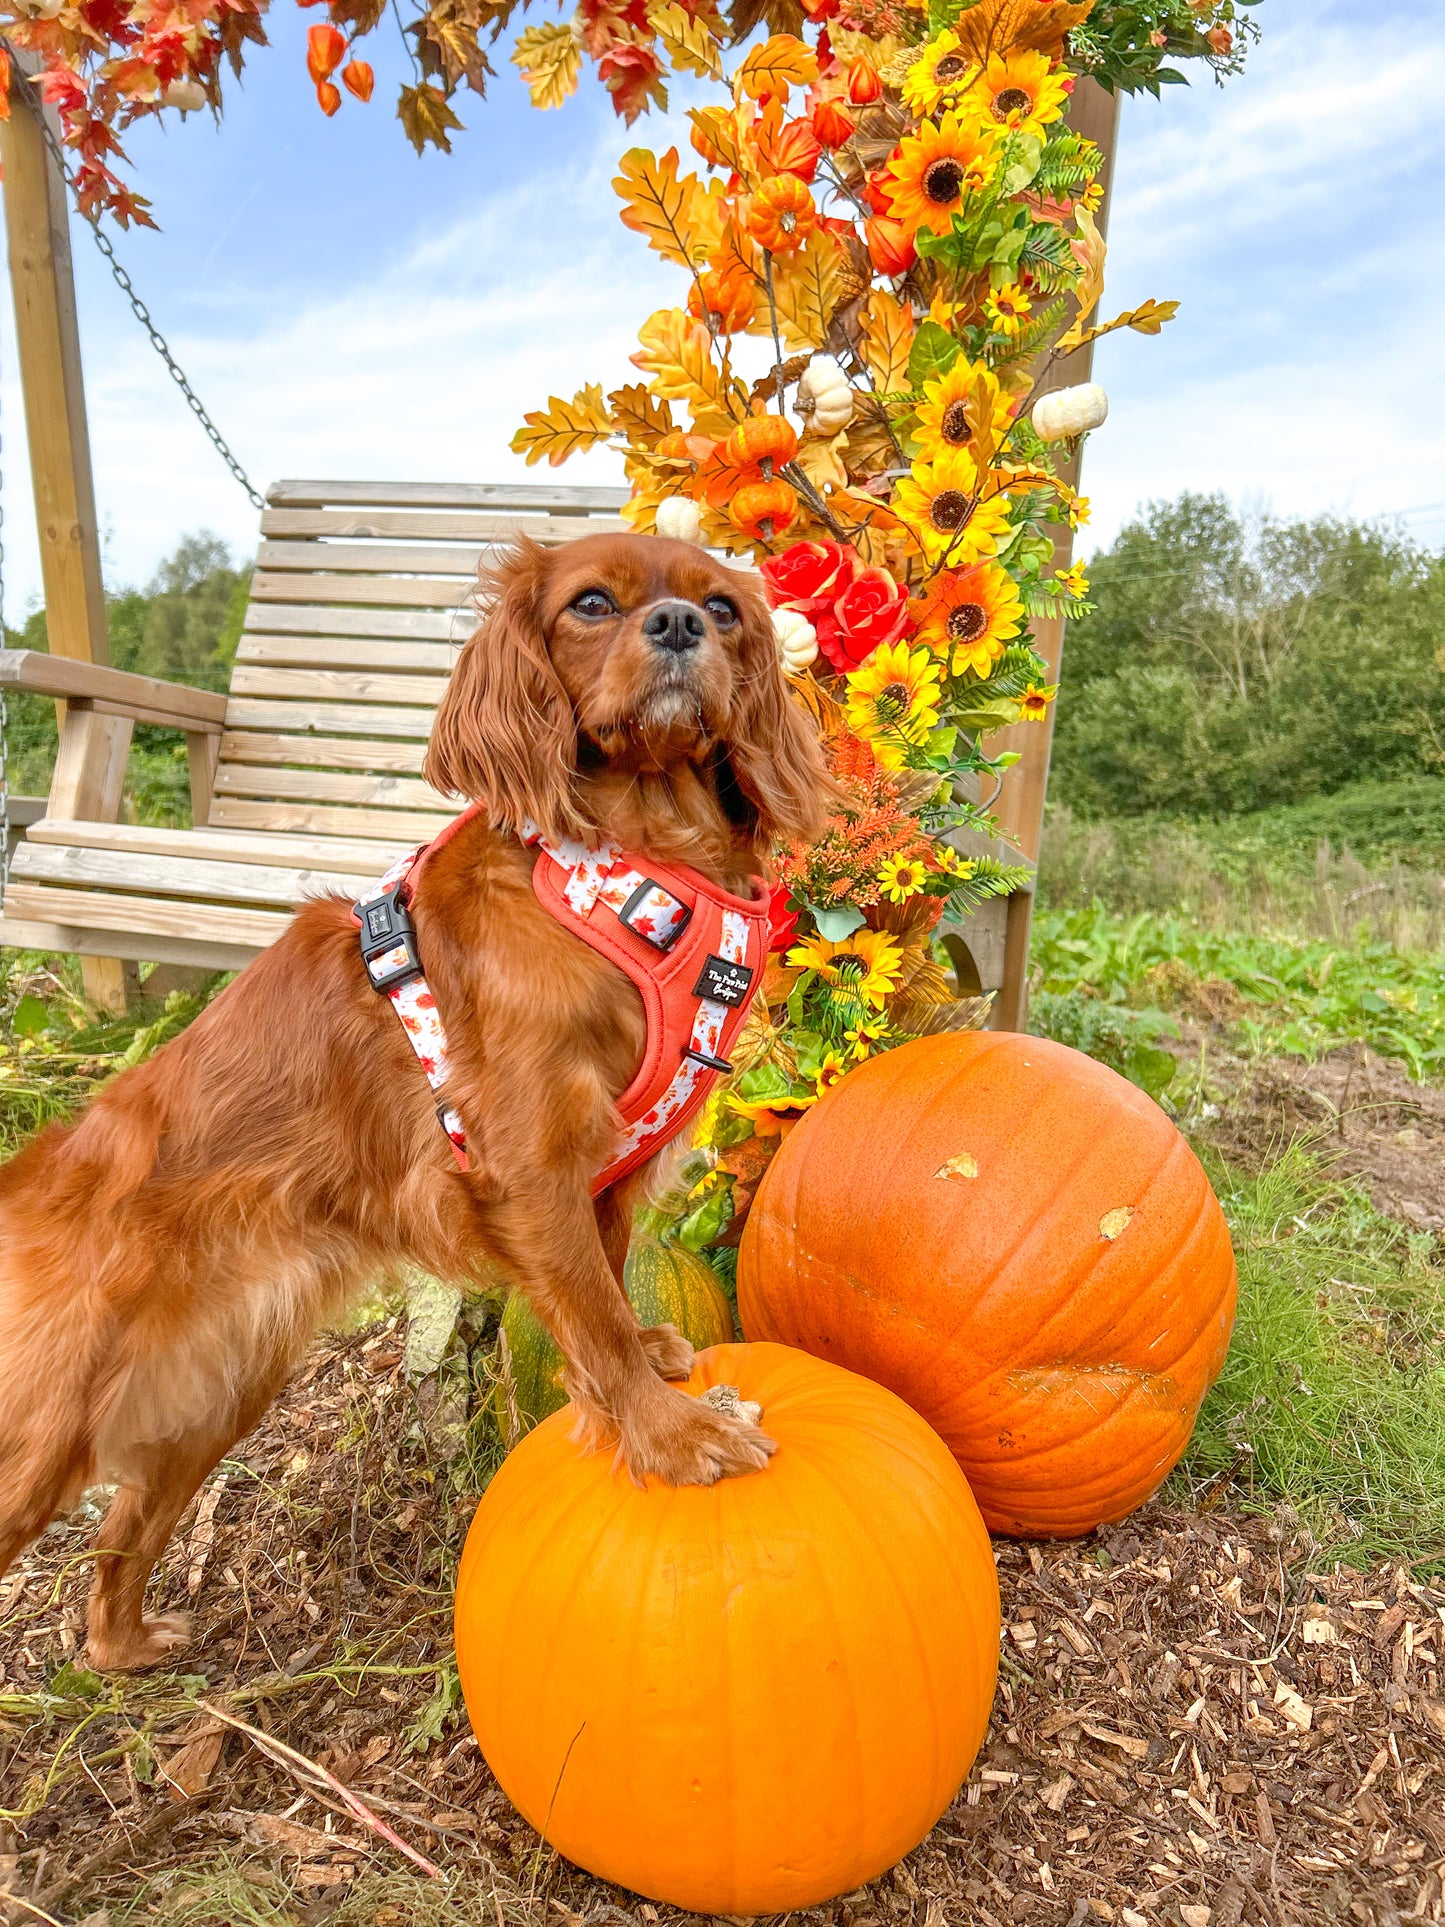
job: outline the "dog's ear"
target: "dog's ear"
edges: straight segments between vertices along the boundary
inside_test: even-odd
[[[483,571],[480,580],[481,624],[456,666],[434,722],[424,768],[425,779],[436,789],[485,803],[496,826],[518,831],[527,820],[549,837],[584,836],[591,827],[578,810],[574,788],[577,747],[575,719],[567,693],[550,660],[539,608],[549,564],[548,551],[523,537],[509,552]]]
[[[724,750],[745,815],[743,826],[759,843],[811,841],[821,833],[830,809],[836,808],[841,796],[827,770],[816,726],[802,706],[789,693],[780,662],[770,614],[761,590],[744,578],[730,591],[738,605],[744,630],[741,663]]]

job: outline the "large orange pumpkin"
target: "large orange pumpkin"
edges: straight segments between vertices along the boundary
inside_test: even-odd
[[[570,1405],[527,1434],[496,1475],[476,1514],[463,1555],[456,1606],[456,1645],[463,1692],[479,1743],[503,1790],[550,1845],[604,1879],[700,1914],[752,1915],[810,1906],[877,1876],[917,1844],[953,1799],[987,1728],[997,1666],[999,1607],[995,1568],[981,1516],[952,1457],[917,1415],[878,1385],[783,1347],[724,1345],[699,1354],[688,1391],[728,1383],[759,1404],[778,1451],[765,1470],[707,1488],[636,1487],[605,1452],[586,1456],[573,1438]]]
[[[740,1251],[737,1300],[746,1337],[781,1340],[875,1378],[915,1406],[955,1452],[991,1529],[1030,1536],[1072,1536],[1126,1515],[1156,1489],[1185,1449],[1202,1397],[1221,1367],[1233,1322],[1237,1279],[1227,1225],[1202,1168],[1174,1124],[1142,1091],[1083,1054],[1044,1039],[1001,1033],[963,1033],[922,1039],[880,1056],[843,1079],[783,1143],[754,1201]]]

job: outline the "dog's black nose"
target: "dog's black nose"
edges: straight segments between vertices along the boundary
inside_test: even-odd
[[[655,647],[682,654],[697,647],[706,637],[706,624],[702,612],[693,604],[678,599],[658,604],[641,623],[642,632]]]

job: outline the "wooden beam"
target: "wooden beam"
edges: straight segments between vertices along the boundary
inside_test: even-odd
[[[992,753],[1013,749],[1021,758],[1005,775],[994,814],[1032,865],[1039,858],[1055,711],[1051,707],[1042,722],[1018,724],[990,739]],[[1034,896],[1032,888],[1009,897],[1005,947],[1004,981],[991,1017],[991,1028],[1021,1032],[1027,1024],[1028,958]],[[1106,228],[1116,147],[1119,99],[1087,78],[1078,81],[1068,115],[1071,127],[1096,143],[1103,154],[1104,201],[1095,220],[1101,234]],[[1048,666],[1049,682],[1060,681],[1065,623],[1062,617],[1034,624],[1035,647]],[[1066,357],[1043,383],[1046,391],[1087,382],[1092,374],[1091,344]],[[1055,536],[1054,568],[1066,568],[1072,559],[1073,533],[1065,524]],[[1076,489],[1080,477],[1079,453],[1060,465],[1061,477]]]
[[[108,637],[69,238],[67,186],[45,136],[46,119],[58,139],[58,119],[41,101],[31,76],[41,65],[36,56],[13,53],[10,118],[0,123],[0,158],[21,382],[24,400],[49,645],[52,655],[99,664],[109,663]],[[56,773],[62,792],[93,799],[97,813],[117,813],[131,721],[92,712],[69,728],[62,711],[62,765]],[[86,957],[81,968],[86,997],[103,1009],[124,1010],[127,986],[126,968],[114,957]]]

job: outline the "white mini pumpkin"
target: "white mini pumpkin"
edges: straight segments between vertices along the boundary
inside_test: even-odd
[[[655,520],[656,533],[661,536],[693,543],[699,542],[701,535],[701,514],[697,504],[685,495],[666,498],[658,505]]]
[[[1108,399],[1104,388],[1096,383],[1085,383],[1047,393],[1035,404],[1031,416],[1033,427],[1043,441],[1054,442],[1075,437],[1102,424],[1108,416]]]
[[[818,645],[814,626],[797,610],[779,609],[772,612],[772,625],[781,663],[786,673],[797,676],[807,669],[817,657]]]
[[[183,112],[197,111],[206,106],[208,97],[204,85],[193,79],[180,78],[167,85],[162,96],[163,105],[176,108]]]
[[[854,411],[854,393],[838,363],[830,357],[815,354],[811,359],[798,384],[796,410],[813,433],[824,436],[832,435],[847,425]]]

